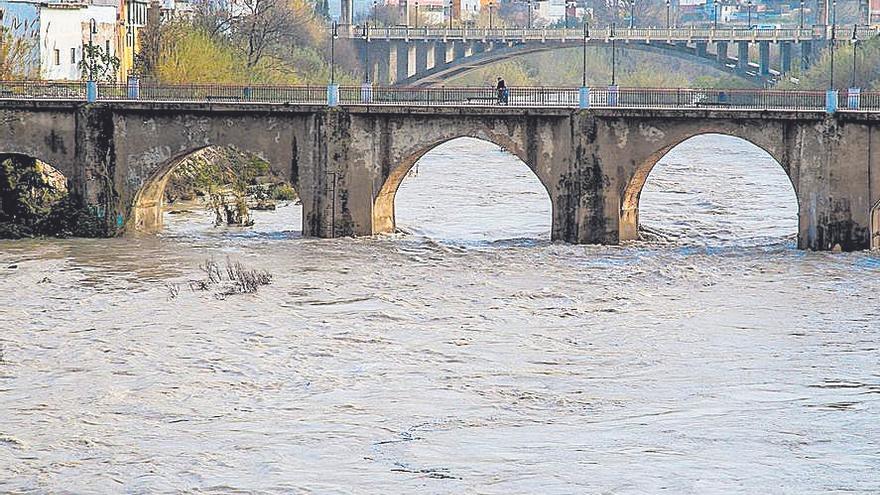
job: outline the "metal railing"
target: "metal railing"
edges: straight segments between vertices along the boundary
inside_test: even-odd
[[[698,89],[668,89],[601,88],[590,90],[590,107],[662,108],[701,108],[724,109],[766,110],[825,110],[825,93],[814,91],[746,90]]]
[[[764,41],[786,41],[819,40],[830,38],[830,26],[769,28],[727,27],[723,28],[683,27],[664,28],[652,27],[640,27],[636,28],[603,26],[587,28],[586,33],[588,39],[606,40],[612,37],[626,41]],[[370,27],[365,31],[362,26],[352,26],[344,32],[344,36],[356,39],[377,40],[422,40],[445,41],[453,40],[490,41],[581,41],[585,34],[584,28],[493,28],[467,27],[454,28],[436,27]],[[880,35],[880,26],[857,26],[856,39],[864,40]],[[847,41],[854,26],[837,26],[837,33],[847,33]]]
[[[816,91],[699,89],[695,88],[663,89],[601,87],[588,89],[587,105],[594,108],[670,109],[692,109],[697,108],[720,109],[818,111],[826,110],[826,91]],[[418,88],[363,86],[344,86],[339,88],[338,104],[344,106],[487,107],[536,108],[578,108],[581,104],[581,88],[563,87],[512,87],[501,93],[492,87],[460,87]],[[328,86],[212,85],[164,85],[143,83],[137,86],[114,84],[99,84],[96,98],[97,102],[172,102],[206,104],[243,104],[328,105]],[[0,81],[0,100],[15,101],[47,100],[85,102],[87,98],[86,82]],[[880,92],[860,92],[857,96],[842,90],[838,95],[837,110],[880,112]]]

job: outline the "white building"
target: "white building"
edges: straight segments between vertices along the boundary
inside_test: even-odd
[[[32,45],[32,54],[28,63],[32,75],[47,80],[81,80],[80,62],[84,56],[84,47],[90,41],[115,57],[117,52],[117,32],[118,6],[114,3],[98,0],[91,3],[64,1],[41,2],[30,0],[0,0],[0,11],[2,15],[2,24],[10,30],[13,36],[27,39]],[[90,28],[94,19],[94,33]]]
[[[559,21],[564,20],[566,7],[566,0],[540,0],[533,3],[533,25],[541,27],[553,24]]]

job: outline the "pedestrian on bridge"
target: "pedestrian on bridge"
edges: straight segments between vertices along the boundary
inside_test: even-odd
[[[497,95],[499,104],[507,104],[509,100],[508,99],[509,96],[508,89],[504,80],[502,77],[498,77],[496,87]]]

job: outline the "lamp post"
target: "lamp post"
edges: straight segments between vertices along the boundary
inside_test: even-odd
[[[752,0],[748,0],[747,4],[748,18],[748,29],[752,28],[751,16],[751,12],[752,6],[753,5]]]
[[[582,47],[582,85],[579,91],[579,108],[583,109],[589,107],[589,90],[586,85],[586,49],[589,36],[589,31],[588,22],[584,19]]]
[[[334,21],[332,24],[331,40],[330,47],[330,79],[327,90],[327,102],[328,106],[337,106],[339,101],[339,88],[335,81],[335,42],[338,37],[337,23]]]
[[[853,56],[852,76],[850,88],[856,88],[856,74],[857,52],[857,46],[858,42],[857,33],[857,26],[854,26],[851,41],[852,46],[853,50]]]
[[[335,84],[335,42],[338,37],[337,24],[335,21],[332,24],[331,47],[331,53],[330,76],[330,83],[331,85]]]
[[[369,37],[368,33],[369,29],[369,19],[364,24],[362,32],[362,36],[364,40],[364,68],[365,66],[364,74],[364,84],[369,84],[370,80],[370,74],[369,51]]]
[[[532,24],[532,0],[527,0],[527,11],[528,16],[527,21],[527,28],[531,30]]]
[[[449,29],[452,29],[453,25],[453,2],[454,1],[450,0],[448,4],[448,16],[449,26],[448,24]]]
[[[834,54],[835,50],[836,30],[836,8],[837,0],[832,0],[832,24],[831,29],[830,52],[830,88],[828,89],[834,90]]]
[[[88,43],[89,49],[88,73],[87,88],[87,102],[95,102],[97,98],[97,83],[95,79],[95,74],[96,70],[95,61],[93,41],[93,35],[97,33],[96,19],[91,18],[89,22],[89,39]]]
[[[586,76],[587,72],[586,68],[587,50],[587,43],[589,36],[589,26],[585,19],[583,30],[582,59],[582,87],[586,87]]]
[[[89,22],[89,80],[94,80],[95,74],[95,60],[93,42],[93,35],[97,34],[96,19],[92,17]]]
[[[493,11],[494,5],[493,1],[488,3],[489,17],[489,29],[493,29]]]
[[[616,83],[616,54],[615,23],[612,23],[610,31],[610,36],[612,55],[612,63],[611,84],[612,88]]]
[[[414,26],[417,30],[419,26],[419,3],[417,0],[415,3],[415,15]]]
[[[800,0],[800,16],[799,25],[800,29],[804,29],[805,2],[804,0]]]
[[[720,4],[718,0],[714,0],[713,6],[714,12],[714,22],[713,27],[716,31],[718,28],[719,8]]]
[[[633,30],[634,26],[634,20],[635,22],[634,12],[635,0],[630,0],[630,16],[629,29]]]
[[[569,21],[569,15],[570,1],[566,0],[565,4],[564,19],[564,24],[566,29],[570,28]]]
[[[670,27],[670,8],[671,4],[670,0],[666,0],[666,25],[667,31]]]

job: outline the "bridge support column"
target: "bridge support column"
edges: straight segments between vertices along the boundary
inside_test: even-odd
[[[704,58],[708,57],[707,56],[707,42],[696,42],[695,47],[696,45],[696,52],[697,56]]]
[[[467,56],[466,51],[467,42],[456,41],[451,43],[453,47],[453,55],[452,60],[459,60],[464,58]]]
[[[419,42],[416,46],[415,67],[415,72],[416,74],[427,71],[428,69],[433,67],[433,47],[428,43]]]
[[[728,43],[724,41],[720,41],[715,43],[716,47],[716,58],[718,63],[722,65],[726,65],[729,59],[728,52]]]
[[[738,57],[737,64],[739,70],[744,72],[748,70],[749,66],[749,42],[737,42],[738,53]]]
[[[382,58],[379,67],[379,83],[382,85],[391,85],[395,83],[397,79],[398,68],[398,53],[395,46],[389,42],[382,42],[381,46],[382,46],[381,52]]]
[[[791,72],[792,60],[792,44],[789,42],[782,42],[780,45],[780,52],[781,72],[784,74]]]
[[[416,46],[411,42],[400,41],[396,43],[396,76],[395,83],[399,83],[409,78],[414,72],[416,64]]]
[[[810,41],[801,41],[800,44],[801,66],[801,70],[805,70],[809,69],[812,64],[813,58],[813,43]]]
[[[759,44],[759,69],[760,75],[764,76],[768,76],[770,73],[770,46],[768,41],[760,41]]]
[[[453,61],[454,57],[454,46],[453,42],[436,42],[434,45],[434,55],[435,67],[441,67],[447,65]]]
[[[352,25],[353,15],[353,0],[341,0],[341,13],[340,17],[339,24],[346,27],[350,27]]]

